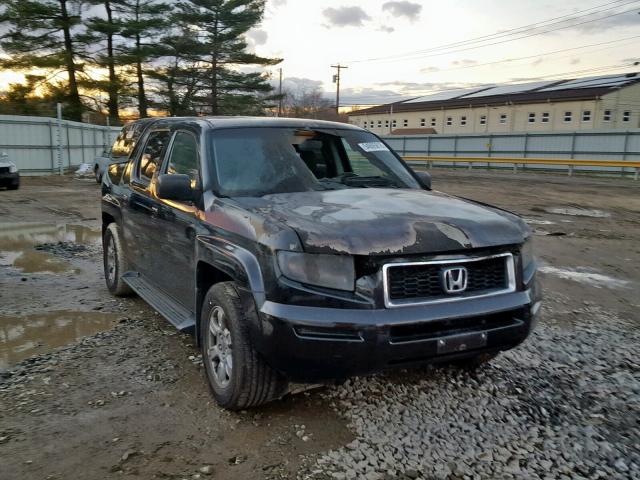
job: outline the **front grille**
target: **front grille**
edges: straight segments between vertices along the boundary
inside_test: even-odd
[[[8,167],[0,167],[0,174],[6,174],[10,173],[10,168]]]
[[[408,301],[430,301],[460,296],[471,296],[494,292],[503,291],[510,288],[510,271],[509,264],[514,261],[510,253],[505,255],[494,256],[477,259],[472,258],[459,260],[426,262],[407,264],[386,264],[386,285],[388,302],[406,303]],[[451,267],[465,267],[467,271],[467,286],[464,291],[452,294],[445,291],[443,283],[443,271]]]

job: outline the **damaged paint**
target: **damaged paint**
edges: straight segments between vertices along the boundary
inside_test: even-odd
[[[369,188],[267,195],[260,198],[237,198],[232,201],[248,211],[277,221],[284,226],[292,228],[299,236],[306,252],[362,255],[385,255],[451,251],[522,243],[528,234],[528,228],[518,217],[503,211],[482,206],[437,192],[403,189]]]

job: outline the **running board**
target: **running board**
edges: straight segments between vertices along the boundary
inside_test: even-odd
[[[137,272],[128,272],[122,276],[123,281],[128,285],[145,301],[179,330],[184,331],[191,329],[195,326],[195,319],[193,314],[181,305],[171,299],[160,290],[153,286],[148,282]]]

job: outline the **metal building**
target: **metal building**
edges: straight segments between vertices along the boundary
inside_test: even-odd
[[[578,131],[587,130],[626,130],[640,127],[640,73],[622,74],[574,79],[498,85],[448,91],[351,112],[349,116],[350,122],[380,135],[393,134],[396,130],[415,129],[433,129],[439,134]]]

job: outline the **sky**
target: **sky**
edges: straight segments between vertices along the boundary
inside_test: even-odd
[[[342,71],[342,106],[386,103],[419,96],[438,91],[481,85],[581,77],[640,70],[634,63],[640,60],[640,0],[443,0],[267,0],[263,23],[248,32],[249,47],[259,55],[284,59],[280,65],[269,68],[273,81],[277,84],[278,68],[283,68],[286,89],[299,90],[320,88],[328,98],[335,98],[332,65],[340,63],[349,67]],[[13,72],[0,72],[0,89],[21,78]]]
[[[350,67],[342,72],[342,104],[377,104],[418,96],[434,91],[488,84],[579,77],[640,70],[633,62],[640,61],[640,1],[622,0],[441,0],[268,0],[264,21],[249,33],[250,42],[257,53],[264,56],[284,58],[283,63],[272,69],[276,79],[279,66],[283,68],[286,86],[293,88],[321,88],[330,97],[336,91],[331,79],[335,72],[331,67],[339,62]],[[473,44],[467,41],[484,37]]]

